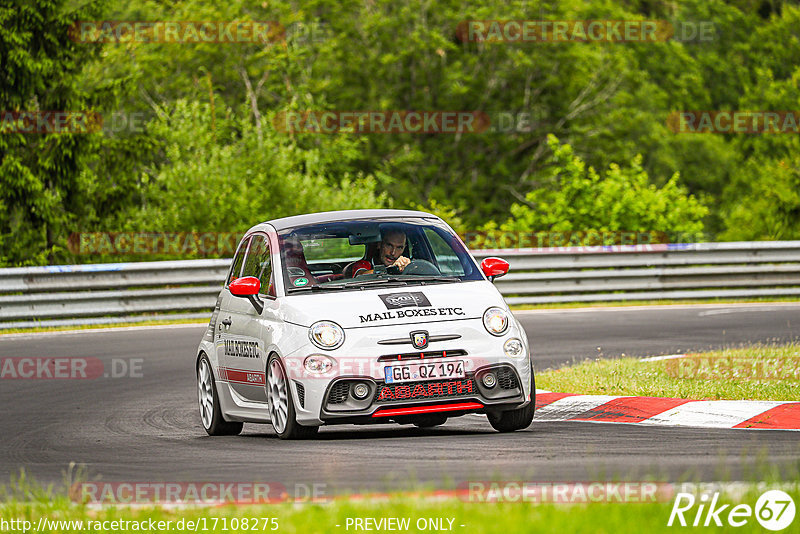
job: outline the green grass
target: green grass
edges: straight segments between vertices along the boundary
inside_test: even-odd
[[[536,373],[537,388],[558,392],[702,399],[737,399],[791,401],[800,400],[800,343],[784,346],[761,346],[739,349],[731,349],[692,355],[687,359],[682,359],[642,362],[638,358],[598,359],[559,369]]]
[[[332,533],[365,532],[348,526],[348,520],[371,518],[408,518],[412,526],[407,532],[445,532],[441,530],[419,530],[413,526],[420,519],[452,519],[452,533],[581,533],[612,534],[673,532],[681,527],[667,525],[678,491],[695,494],[720,492],[719,504],[745,504],[753,507],[763,491],[779,489],[787,493],[796,503],[800,503],[800,462],[787,470],[770,463],[765,450],[753,458],[752,468],[735,484],[692,482],[691,476],[683,477],[672,484],[646,477],[638,479],[652,488],[649,492],[637,492],[637,482],[633,483],[633,499],[624,499],[624,483],[606,494],[610,498],[594,502],[584,497],[597,495],[585,489],[597,485],[591,480],[576,481],[568,496],[579,497],[576,501],[554,503],[552,499],[523,498],[518,491],[510,497],[496,489],[506,487],[501,480],[483,482],[484,487],[500,498],[488,503],[486,492],[463,493],[470,485],[460,485],[458,496],[433,493],[429,485],[409,492],[386,495],[338,496],[319,503],[310,502],[245,505],[201,506],[180,508],[149,504],[92,506],[79,501],[80,490],[67,491],[89,478],[87,469],[71,463],[60,485],[44,486],[27,476],[24,469],[0,489],[0,521],[23,520],[31,524],[1,525],[2,531],[71,532],[247,532]],[[712,528],[714,532],[765,532],[752,516],[744,527]],[[172,522],[152,530],[129,524],[106,525],[100,530],[97,522],[123,521],[150,522]],[[700,503],[699,497],[695,505],[685,516],[690,525]],[[553,484],[564,484],[555,480],[539,495],[552,495]],[[800,521],[800,508],[795,520],[785,532],[791,532]],[[78,521],[80,526],[74,524],[53,524],[52,521]],[[438,486],[453,489],[453,481]],[[41,518],[50,521],[37,530]],[[536,482],[516,481],[530,485]]]

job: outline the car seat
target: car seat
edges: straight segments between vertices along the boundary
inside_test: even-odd
[[[307,278],[309,284],[315,284],[317,283],[308,266],[302,245],[298,239],[292,236],[284,239],[282,245],[283,255],[285,262],[285,269],[288,275],[290,285],[294,286],[295,280],[302,278]]]

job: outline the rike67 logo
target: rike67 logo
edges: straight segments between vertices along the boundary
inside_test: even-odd
[[[740,527],[750,523],[753,518],[765,529],[773,531],[781,531],[790,526],[795,518],[796,510],[794,500],[786,493],[779,490],[770,490],[762,494],[757,500],[753,508],[748,504],[740,504],[736,505],[719,503],[720,493],[716,491],[709,501],[709,493],[703,493],[698,500],[693,494],[681,492],[677,494],[666,526],[716,526],[720,527],[726,524],[733,527]]]

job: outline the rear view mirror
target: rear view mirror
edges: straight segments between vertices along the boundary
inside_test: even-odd
[[[229,285],[230,292],[235,296],[242,297],[246,297],[258,294],[260,290],[260,281],[255,277],[249,276],[251,277],[245,277],[239,278],[231,282]]]
[[[491,281],[508,273],[510,266],[508,262],[500,258],[494,257],[490,257],[484,259],[481,263],[481,269],[485,275]]]
[[[258,278],[250,276],[236,279],[229,284],[229,289],[232,295],[248,299],[260,315],[263,310],[263,304],[258,297],[258,294],[260,290],[260,282]]]

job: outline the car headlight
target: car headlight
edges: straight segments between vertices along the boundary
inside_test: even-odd
[[[507,330],[509,322],[508,314],[502,309],[498,307],[491,307],[484,312],[483,317],[483,323],[487,331],[491,334],[496,336],[500,336]]]
[[[304,366],[307,371],[314,373],[318,373],[322,374],[326,373],[332,369],[334,365],[334,361],[328,356],[319,354],[308,356],[304,361]]]
[[[524,351],[524,347],[522,341],[516,338],[511,338],[506,341],[503,346],[505,354],[510,357],[515,358],[520,357]]]
[[[311,325],[309,329],[309,338],[313,344],[322,349],[331,350],[337,348],[343,344],[345,336],[342,328],[336,323],[329,321],[320,321]]]

